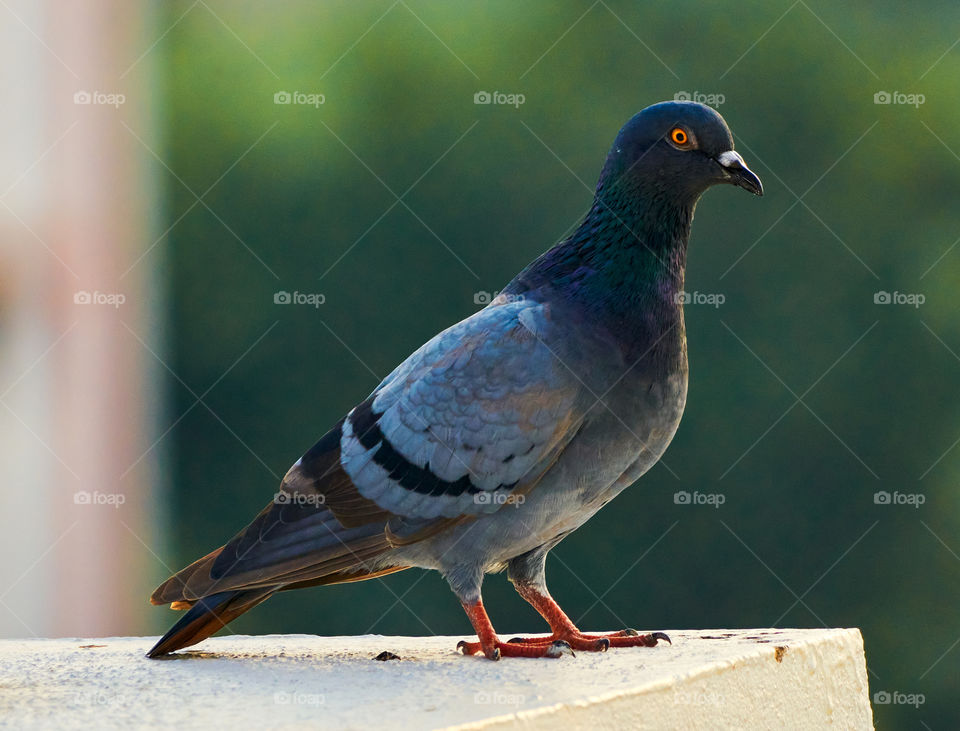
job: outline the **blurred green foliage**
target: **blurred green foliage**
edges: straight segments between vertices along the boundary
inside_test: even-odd
[[[864,632],[872,689],[925,694],[923,707],[876,706],[879,727],[958,726],[958,475],[960,332],[956,295],[960,264],[958,78],[957,5],[929,1],[924,12],[900,3],[755,2],[673,4],[460,2],[191,3],[179,0],[165,8],[164,27],[186,14],[164,38],[166,160],[183,182],[166,173],[168,234],[160,258],[170,281],[170,344],[174,369],[198,394],[213,386],[202,406],[174,379],[167,386],[170,422],[188,412],[169,435],[174,459],[167,563],[181,565],[223,543],[269,500],[287,466],[401,360],[434,333],[477,309],[474,293],[497,290],[531,259],[562,237],[585,210],[606,151],[621,124],[640,108],[683,91],[723,95],[722,111],[768,193],[760,200],[728,188],[710,191],[698,208],[689,255],[687,290],[725,295],[722,307],[687,307],[691,381],[686,415],[665,461],[553,552],[549,565],[552,592],[586,629],[856,625]],[[439,575],[411,570],[379,581],[278,596],[231,627],[240,632],[467,634],[470,627]],[[484,593],[495,623],[507,633],[543,627],[502,577],[489,577]],[[321,308],[273,304],[277,290],[325,294]],[[722,508],[674,504],[679,490],[725,494]],[[874,504],[879,490],[924,494],[921,508]],[[521,107],[473,104],[480,90],[524,94]],[[873,303],[877,291],[925,294],[920,308]],[[925,94],[922,106],[873,103],[880,90]],[[279,91],[324,94],[322,106],[274,104]]]

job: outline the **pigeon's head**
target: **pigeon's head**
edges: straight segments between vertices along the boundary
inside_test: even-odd
[[[615,189],[624,192],[670,199],[685,203],[695,202],[706,189],[717,183],[729,183],[743,188],[759,196],[763,193],[761,181],[746,165],[739,153],[735,152],[731,132],[721,115],[711,108],[700,103],[685,101],[661,102],[646,108],[629,120],[620,131],[610,151],[600,181],[601,189]]]

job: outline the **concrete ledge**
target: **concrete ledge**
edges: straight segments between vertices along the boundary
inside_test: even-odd
[[[75,729],[162,726],[169,728],[291,728],[308,724],[331,728],[448,728],[495,729],[600,728],[673,729],[811,728],[872,729],[872,718],[861,634],[857,629],[762,629],[742,630],[669,631],[674,644],[648,648],[615,649],[603,654],[582,653],[558,660],[505,659],[496,663],[454,652],[459,637],[400,637],[232,636],[206,640],[197,651],[155,662],[142,657],[155,638],[0,640],[0,727]],[[400,660],[374,661],[383,650],[399,655]]]

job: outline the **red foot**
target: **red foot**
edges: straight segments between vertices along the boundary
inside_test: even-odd
[[[456,647],[466,655],[473,655],[482,652],[488,659],[498,660],[502,657],[558,658],[565,654],[575,656],[570,644],[562,640],[554,641],[544,638],[545,642],[533,644],[519,644],[512,641],[507,643],[495,639],[490,647],[484,648],[481,642],[471,642],[461,641]]]
[[[559,641],[566,642],[573,650],[594,651],[604,652],[611,647],[655,647],[660,639],[672,644],[670,639],[664,632],[656,632],[642,635],[632,629],[626,629],[619,632],[604,634],[585,634],[575,629],[559,632],[547,637],[517,638],[510,639],[509,644],[519,644],[525,646],[542,646]]]
[[[478,637],[478,642],[461,641],[456,647],[466,655],[473,655],[482,652],[488,659],[498,660],[502,657],[537,657],[558,658],[565,654],[574,655],[574,650],[602,652],[611,647],[654,647],[660,640],[671,641],[665,633],[657,632],[641,635],[636,630],[628,629],[608,634],[582,634],[547,593],[525,585],[519,585],[518,590],[547,620],[553,631],[552,636],[531,638],[515,638],[507,642],[501,641],[495,632],[481,601],[463,605]]]
[[[502,657],[558,658],[565,654],[574,655],[570,645],[563,641],[546,641],[541,643],[528,645],[502,642],[497,636],[482,603],[479,599],[475,604],[464,604],[464,608],[478,636],[479,642],[459,642],[457,648],[467,655],[472,655],[481,652],[490,660],[498,660]]]

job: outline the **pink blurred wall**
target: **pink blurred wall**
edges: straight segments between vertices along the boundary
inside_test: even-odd
[[[0,637],[129,635],[147,630],[147,595],[165,569],[156,557],[161,451],[149,449],[159,435],[159,364],[150,351],[163,357],[161,290],[158,274],[164,257],[164,240],[142,256],[158,238],[157,162],[143,145],[162,155],[153,117],[159,97],[154,76],[158,51],[148,50],[163,30],[155,28],[148,3],[137,0],[86,0],[82,2],[7,0],[0,8],[0,79],[7,108],[0,138],[0,435]]]

